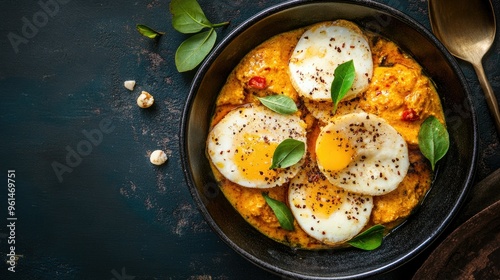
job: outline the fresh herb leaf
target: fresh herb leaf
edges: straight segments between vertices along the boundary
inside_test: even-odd
[[[292,99],[287,96],[283,95],[269,95],[271,96],[261,97],[257,97],[262,104],[272,110],[278,113],[287,115],[290,114],[295,113],[298,109],[295,103]]]
[[[385,227],[382,225],[376,225],[371,227],[365,231],[356,236],[349,241],[347,243],[354,247],[365,250],[373,250],[377,248],[382,244]]]
[[[280,201],[276,200],[272,198],[266,193],[262,193],[263,196],[266,202],[270,207],[273,211],[279,222],[280,226],[284,229],[291,231],[294,230],[294,218],[290,210],[286,205],[286,204]]]
[[[201,7],[196,0],[172,0],[170,4],[170,11],[172,15],[172,24],[174,28],[178,31],[182,33],[196,33],[200,31],[206,27],[211,27],[211,23],[206,17]]]
[[[214,24],[209,21],[206,17],[198,2],[195,0],[172,0],[170,3],[170,12],[172,15],[172,26],[179,32],[187,34],[197,33],[183,42],[178,48],[175,55],[175,62],[178,72],[185,72],[193,69],[201,63],[212,49],[215,44],[217,34],[214,29],[229,24],[229,22],[225,22]],[[200,32],[205,28],[209,28],[208,31]]]
[[[145,25],[141,24],[137,24],[136,27],[136,28],[140,34],[144,36],[149,38],[154,39],[166,33],[163,32],[160,32],[153,29]]]
[[[334,72],[334,79],[331,86],[331,96],[333,103],[333,107],[332,112],[335,114],[338,104],[350,89],[354,81],[355,75],[355,69],[354,64],[352,59],[348,61],[343,63],[337,66]]]
[[[438,161],[444,157],[448,150],[450,145],[448,132],[445,127],[437,118],[433,116],[429,116],[422,124],[420,128],[418,136],[419,148],[423,155],[430,161],[432,169],[433,171],[435,169],[435,165]]]
[[[199,33],[192,36],[183,42],[178,48],[175,55],[175,64],[179,72],[185,72],[193,69],[201,63],[211,50],[215,44],[217,35],[213,28],[209,30]]]
[[[204,28],[214,28],[229,24],[228,22],[224,22],[216,24],[212,24],[206,17],[199,3],[195,0],[172,0],[170,4],[170,11],[173,17],[172,22],[173,28],[180,32],[187,34],[200,32]]]
[[[305,143],[301,141],[289,138],[291,139],[286,139],[279,144],[274,152],[271,167],[268,169],[286,168],[295,164],[301,160],[305,152]]]

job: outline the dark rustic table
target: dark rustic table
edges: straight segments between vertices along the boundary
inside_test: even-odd
[[[0,87],[2,99],[0,103],[0,169],[3,185],[0,189],[0,279],[281,279],[250,263],[234,252],[213,233],[195,206],[186,185],[179,158],[179,120],[194,72],[179,74],[174,67],[175,49],[186,37],[173,30],[168,9],[169,1],[51,0],[29,1],[1,0],[0,5]],[[459,62],[472,91],[478,118],[479,142],[476,181],[480,181],[500,166],[499,137],[496,133],[474,71],[468,63]],[[220,29],[218,41],[247,18],[265,8],[280,2],[276,0],[245,1],[239,0],[199,0],[208,17],[215,22],[230,20],[231,24],[226,29]],[[379,0],[406,13],[428,28],[427,2],[422,0]],[[484,60],[486,72],[496,93],[500,99],[500,40],[498,35],[495,44]],[[141,36],[135,30],[136,23],[145,23],[167,33],[157,43]],[[411,263],[383,278],[410,277],[429,253],[429,249]],[[156,104],[146,111],[135,106],[136,97],[142,89],[154,94]],[[148,154],[155,149],[164,149],[170,158],[165,165],[157,167],[150,164]],[[14,196],[8,189],[8,175],[15,176],[15,207],[8,213],[8,198]],[[123,87],[123,80],[137,80],[136,88],[132,93]],[[8,270],[12,250],[18,259],[14,273]],[[500,2],[494,1],[497,16],[500,20]]]

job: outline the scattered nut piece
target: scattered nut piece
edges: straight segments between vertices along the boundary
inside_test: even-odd
[[[152,152],[150,156],[150,162],[155,165],[161,165],[166,162],[168,158],[165,152],[161,150],[156,150]]]
[[[148,108],[153,105],[154,101],[154,100],[153,96],[149,93],[143,90],[137,99],[137,103],[139,107],[144,108]]]
[[[134,87],[135,87],[136,81],[134,80],[128,80],[124,82],[124,87],[131,91],[133,91]]]

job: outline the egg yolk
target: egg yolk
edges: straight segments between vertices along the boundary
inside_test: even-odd
[[[234,161],[238,167],[238,169],[243,178],[250,180],[270,181],[278,173],[274,170],[268,169],[271,165],[274,152],[278,145],[278,143],[270,142],[268,141],[260,135],[245,134],[239,147],[235,150],[234,157]]]
[[[345,190],[336,187],[332,185],[327,181],[320,181],[321,183],[317,183],[312,186],[308,186],[307,195],[305,200],[305,204],[307,208],[312,210],[317,218],[327,218],[331,216],[334,212],[339,210],[340,205],[343,203],[343,199]]]
[[[346,137],[339,133],[334,133],[330,131],[325,131],[320,134],[316,146],[316,153],[317,159],[320,164],[323,168],[327,170],[338,171],[343,169],[348,166],[354,157],[355,152],[353,148],[349,143]]]

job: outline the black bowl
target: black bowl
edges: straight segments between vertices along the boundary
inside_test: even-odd
[[[358,278],[383,273],[396,268],[409,261],[431,244],[452,220],[466,196],[472,180],[475,166],[477,143],[476,119],[466,82],[456,62],[452,57],[431,33],[409,17],[394,9],[378,3],[360,1],[293,1],[273,6],[252,17],[236,28],[218,45],[201,66],[194,79],[183,113],[180,139],[182,163],[190,191],[197,205],[212,228],[228,245],[247,259],[264,269],[286,277],[310,279],[316,278],[333,279]],[[381,247],[373,251],[363,251],[356,249],[310,251],[293,249],[268,238],[249,225],[233,208],[218,189],[205,154],[205,142],[216,98],[228,75],[246,53],[262,42],[274,35],[325,20],[334,20],[339,18],[353,21],[369,31],[377,32],[395,42],[418,61],[435,83],[439,92],[447,121],[451,144],[449,151],[444,159],[440,161],[433,185],[424,202],[407,221],[386,237]]]

